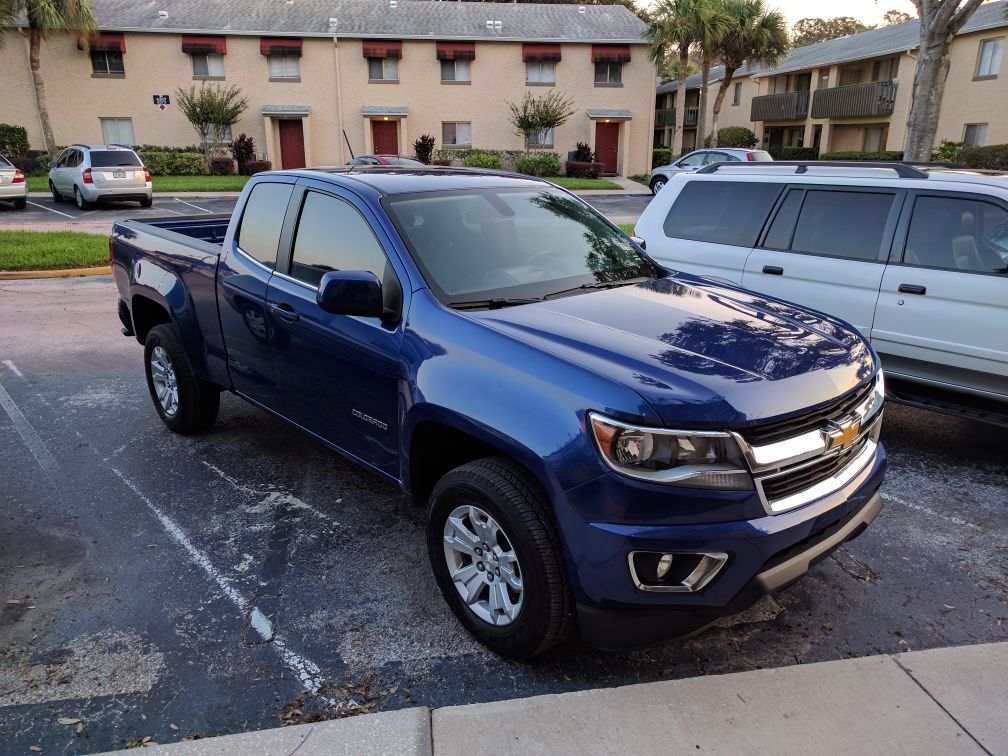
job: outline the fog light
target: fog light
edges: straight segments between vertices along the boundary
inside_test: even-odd
[[[668,574],[673,564],[674,559],[674,555],[668,553],[661,556],[656,569],[656,576],[659,581],[664,580]]]
[[[628,559],[631,578],[638,589],[644,591],[671,592],[695,592],[701,590],[715,578],[728,561],[728,554],[721,552],[664,552],[634,551],[629,553]]]

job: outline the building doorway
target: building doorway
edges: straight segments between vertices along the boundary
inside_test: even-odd
[[[283,119],[278,121],[280,149],[282,168],[286,170],[306,167],[304,136],[302,119]]]
[[[373,154],[384,155],[398,155],[399,151],[398,126],[398,121],[394,120],[380,120],[374,119],[371,122],[373,149]]]
[[[596,121],[595,148],[598,162],[602,163],[605,173],[614,174],[618,173],[619,138],[620,124]]]

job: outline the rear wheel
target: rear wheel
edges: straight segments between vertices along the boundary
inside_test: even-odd
[[[468,463],[448,472],[436,485],[430,499],[427,530],[429,556],[438,585],[449,606],[468,631],[494,652],[513,658],[526,658],[544,652],[567,639],[574,627],[573,602],[566,578],[561,546],[546,497],[538,483],[526,470],[506,458],[492,457]]]
[[[650,187],[653,195],[657,195],[659,191],[663,188],[667,181],[666,177],[659,176],[652,180]]]
[[[15,209],[25,209],[27,203],[26,199],[23,198],[14,200],[13,205]]]
[[[52,196],[53,201],[56,203],[61,203],[65,200],[56,188],[51,180],[49,182],[49,186]]]
[[[144,198],[139,201],[140,207],[145,208],[150,208],[152,205],[152,198]]]
[[[81,193],[78,187],[74,186],[74,196],[77,207],[82,210],[90,209],[94,204],[85,199]]]
[[[204,430],[213,424],[219,411],[220,393],[217,387],[196,378],[189,368],[182,345],[171,325],[162,324],[151,329],[145,341],[145,369],[149,391],[158,415],[168,428],[180,434],[191,434]]]

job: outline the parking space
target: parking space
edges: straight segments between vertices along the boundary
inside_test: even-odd
[[[144,382],[139,344],[119,335],[113,283],[107,276],[73,280],[5,282],[0,304],[0,555],[0,751],[91,752],[151,739],[160,742],[267,727],[358,711],[452,704],[1006,639],[1008,629],[1008,477],[1001,429],[894,405],[888,407],[882,436],[892,465],[883,491],[886,507],[873,527],[820,564],[803,581],[691,640],[619,656],[595,652],[575,641],[552,655],[524,664],[493,657],[468,637],[444,605],[429,571],[423,534],[424,514],[393,488],[243,401],[225,394],[219,423],[197,438],[172,435],[157,420]],[[148,213],[176,209],[164,198]],[[225,201],[194,203],[218,212]]]

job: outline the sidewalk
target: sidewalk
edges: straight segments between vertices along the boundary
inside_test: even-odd
[[[492,754],[677,753],[811,753],[894,754],[933,753],[1008,754],[1008,642],[1004,642],[803,665],[437,709],[417,708],[161,746],[168,756],[202,756],[206,754],[315,754]]]

